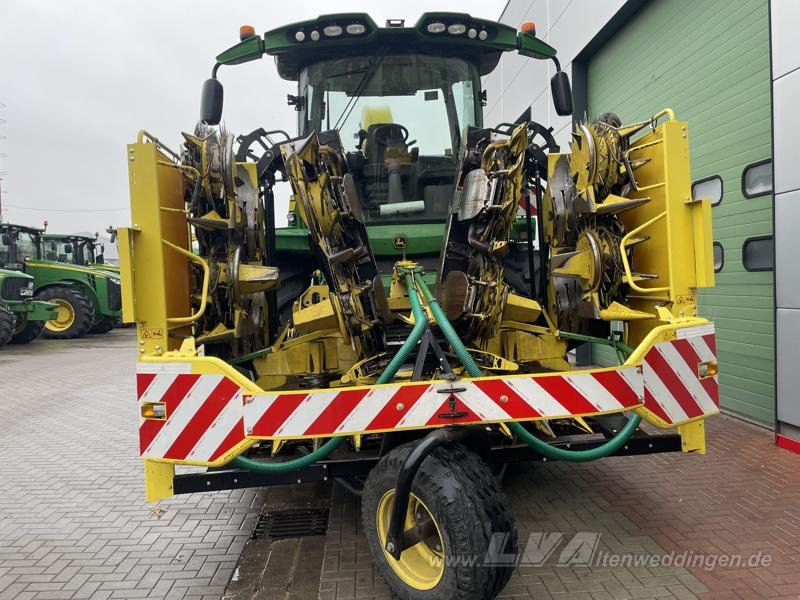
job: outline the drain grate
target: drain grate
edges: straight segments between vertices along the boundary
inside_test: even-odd
[[[325,535],[327,528],[329,513],[329,509],[286,509],[288,510],[273,511],[260,515],[259,519],[252,534],[250,539],[282,539]]]

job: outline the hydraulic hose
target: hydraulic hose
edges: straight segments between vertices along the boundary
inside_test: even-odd
[[[415,322],[414,326],[410,334],[397,353],[392,359],[376,382],[378,384],[389,383],[414,349],[429,325],[427,318],[421,304],[414,284],[415,279],[411,273],[406,273],[405,278],[410,303]]]
[[[569,450],[552,446],[529,432],[518,422],[507,423],[509,430],[529,446],[544,456],[551,459],[572,462],[582,462],[602,458],[614,453],[625,444],[638,427],[641,421],[641,417],[634,413],[620,432],[600,446],[586,450]],[[473,377],[478,377],[481,373],[479,368],[460,339],[441,308],[421,278],[417,282],[440,329],[469,374]]]
[[[642,419],[639,415],[633,414],[623,428],[612,438],[601,445],[591,449],[583,450],[571,450],[555,447],[540,439],[526,430],[519,421],[507,423],[509,430],[529,446],[544,456],[551,459],[569,462],[581,462],[594,460],[608,456],[620,449],[637,429]]]
[[[420,277],[417,282],[434,317],[442,333],[450,344],[455,354],[470,376],[475,377],[479,377],[481,373],[480,369],[460,339],[457,333],[447,318],[438,302],[432,294],[427,286]]]
[[[251,459],[241,455],[235,458],[231,463],[235,467],[263,474],[273,475],[290,473],[304,468],[326,457],[331,453],[344,441],[345,436],[331,438],[316,450],[305,455],[291,460],[280,462],[264,462]]]
[[[263,474],[273,475],[290,473],[304,468],[327,457],[344,442],[346,436],[338,436],[330,439],[316,450],[305,455],[291,460],[280,462],[266,462],[254,460],[241,455],[235,458],[231,463],[235,467]],[[415,324],[409,336],[376,382],[378,384],[389,383],[416,346],[429,324],[415,288],[413,275],[408,272],[405,277]]]

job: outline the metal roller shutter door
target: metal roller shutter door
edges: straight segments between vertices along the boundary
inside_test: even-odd
[[[772,194],[748,199],[741,194],[741,174],[747,165],[770,158],[771,143],[768,0],[653,0],[647,4],[587,62],[587,102],[589,116],[613,110],[626,122],[642,121],[662,107],[671,107],[689,126],[693,181],[717,175],[723,179],[723,201],[713,208],[714,238],[724,248],[724,265],[716,277],[716,288],[699,291],[701,313],[716,321],[718,354],[720,362],[720,393],[722,406],[771,425],[774,419],[773,288],[772,271],[747,271],[742,264],[742,247],[747,238],[772,234]]]

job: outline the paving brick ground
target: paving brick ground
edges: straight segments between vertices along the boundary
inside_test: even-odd
[[[545,463],[517,466],[506,474],[504,488],[517,518],[522,540],[532,532],[564,532],[566,541],[575,532],[600,532],[598,549],[593,566],[556,567],[556,556],[541,567],[519,567],[501,597],[514,599],[603,600],[666,598],[713,600],[760,600],[765,598],[800,599],[800,457],[773,446],[771,432],[725,415],[708,421],[709,453],[705,456],[678,453],[608,459],[588,464]],[[371,562],[365,539],[361,533],[358,501],[337,487],[334,492],[319,595],[322,600],[351,598],[388,600],[391,596]],[[701,566],[618,566],[598,564],[602,552],[613,555],[693,557]],[[769,566],[711,567],[711,557],[724,555],[769,562]]]
[[[158,518],[144,501],[142,467],[137,455],[134,379],[135,339],[132,330],[115,330],[109,334],[71,341],[37,341],[27,346],[10,346],[0,349],[0,594],[0,600],[112,598],[220,598],[264,501],[257,490],[182,496],[159,503],[164,512]]]

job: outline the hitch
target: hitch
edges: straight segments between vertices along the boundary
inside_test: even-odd
[[[424,531],[426,522],[406,531],[403,530],[412,485],[415,477],[424,460],[436,449],[443,445],[460,441],[472,435],[480,433],[479,429],[472,427],[446,427],[435,430],[422,438],[406,459],[398,473],[395,488],[395,495],[385,545],[386,551],[398,561],[402,552],[428,536],[429,532]]]

